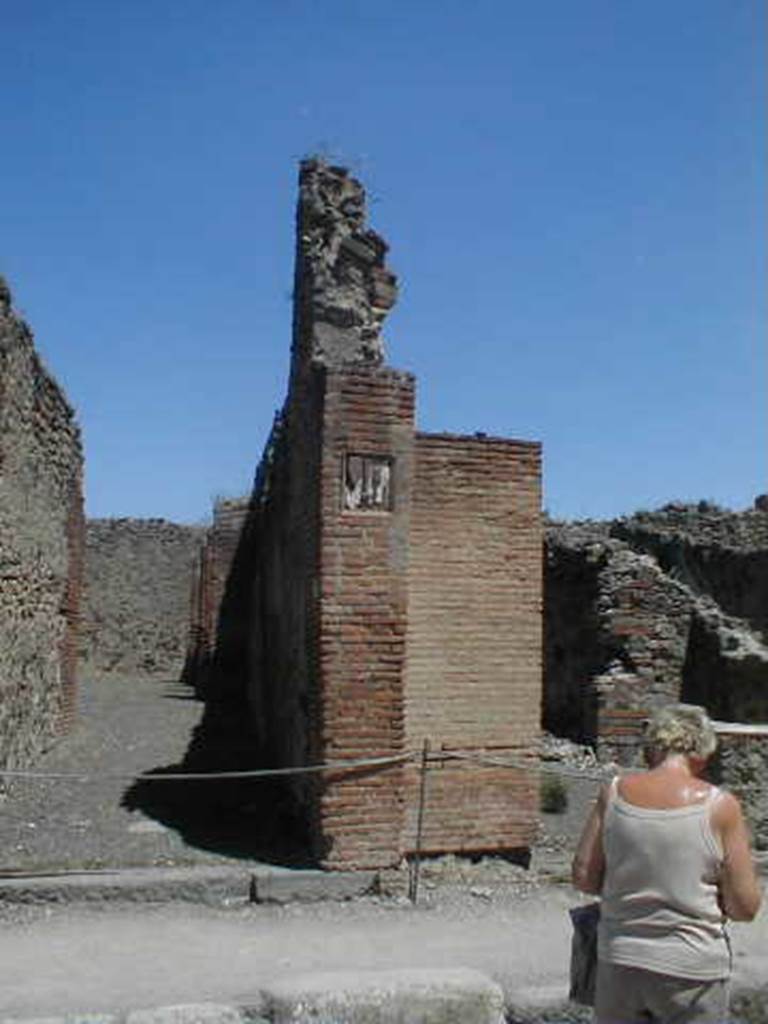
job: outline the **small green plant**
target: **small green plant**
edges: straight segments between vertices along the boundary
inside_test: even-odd
[[[545,775],[542,779],[540,786],[540,809],[542,813],[561,814],[568,808],[568,792],[566,784],[560,776],[552,775]]]

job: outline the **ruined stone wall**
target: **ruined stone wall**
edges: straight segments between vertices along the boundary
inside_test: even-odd
[[[671,504],[655,512],[642,513],[615,521],[611,526],[611,535],[627,542],[635,551],[648,553],[656,560],[664,572],[686,584],[693,592],[709,595],[726,615],[744,620],[768,642],[768,513],[757,508],[737,513],[726,511],[704,501],[696,505]]]
[[[537,743],[540,729],[542,535],[540,509],[540,445],[500,439],[418,434],[410,539],[406,709],[406,747],[418,750],[426,738],[433,752],[489,753],[525,760]],[[529,847],[535,833],[539,797],[535,773],[467,764],[446,764],[430,773],[422,845],[425,850],[481,851]],[[411,790],[404,842],[412,850],[416,824],[418,771],[409,771]]]
[[[693,604],[684,588],[666,577],[652,559],[612,546],[600,576],[599,584],[603,600],[599,610],[599,639],[608,659],[593,681],[597,699],[597,738],[600,751],[621,761],[633,758],[642,723],[650,711],[680,698],[682,668],[687,648]]]
[[[82,572],[82,455],[80,437],[74,414],[58,384],[44,368],[34,348],[31,332],[13,313],[8,289],[0,278],[0,767],[15,768],[31,763],[70,720],[75,706],[77,633]]]
[[[85,572],[81,641],[82,673],[155,674],[171,678],[181,675],[187,650],[190,625],[190,603],[194,568],[199,561],[199,551],[205,532],[202,527],[174,524],[161,519],[139,519],[120,518],[89,520],[86,527]]]
[[[754,728],[750,730],[723,732],[718,736],[718,750],[714,767],[715,779],[738,796],[742,803],[752,834],[755,848],[761,851],[768,850],[768,728]]]
[[[630,762],[638,756],[642,718],[659,705],[678,699],[704,705],[715,718],[728,721],[768,722],[768,648],[765,642],[765,567],[768,556],[768,515],[758,510],[730,514],[705,503],[695,506],[673,506],[608,523],[556,524],[547,530],[545,605],[546,656],[544,722],[548,730],[580,741],[597,742],[604,756]]]
[[[606,658],[601,641],[599,622],[600,573],[605,563],[605,543],[608,529],[574,527],[563,525],[546,530],[543,613],[544,667],[542,722],[547,732],[592,744],[597,740],[597,697],[593,681],[605,667]]]
[[[362,185],[343,168],[330,167],[316,160],[305,160],[301,164],[297,213],[297,247],[291,376],[288,398],[297,397],[296,384],[315,367],[339,368],[347,364],[383,365],[384,349],[381,327],[397,296],[396,277],[385,264],[388,245],[377,233],[366,227],[365,194]]]

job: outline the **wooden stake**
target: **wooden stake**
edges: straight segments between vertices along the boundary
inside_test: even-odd
[[[425,738],[423,744],[421,762],[420,787],[415,848],[412,862],[409,886],[409,899],[415,905],[417,900],[420,869],[421,849],[425,805],[427,769],[428,765],[429,741]]]

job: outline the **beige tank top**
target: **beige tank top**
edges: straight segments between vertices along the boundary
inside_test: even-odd
[[[730,972],[730,951],[717,895],[717,882],[722,860],[722,849],[710,826],[711,806],[719,791],[714,788],[705,802],[672,809],[654,809],[635,806],[622,799],[617,790],[618,777],[611,785],[604,821],[603,840],[606,864],[598,939],[598,959],[608,962],[645,969],[678,977],[707,980],[726,978]]]

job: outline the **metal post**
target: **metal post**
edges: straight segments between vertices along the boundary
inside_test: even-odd
[[[418,807],[416,837],[409,887],[409,899],[415,905],[417,900],[420,868],[421,848],[425,804],[427,771],[429,747],[429,741],[425,738],[423,744],[421,763],[419,803]]]

